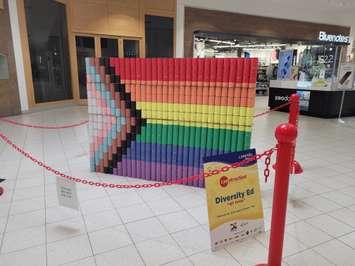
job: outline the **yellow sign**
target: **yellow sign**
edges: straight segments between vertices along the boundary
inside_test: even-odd
[[[263,209],[261,199],[257,164],[255,160],[245,165],[235,168],[231,168],[227,171],[210,176],[205,179],[211,241],[212,250],[234,241],[240,241],[264,231]],[[241,161],[248,157],[255,155],[255,149],[236,152],[221,155],[211,156],[204,159],[204,172],[211,172]]]

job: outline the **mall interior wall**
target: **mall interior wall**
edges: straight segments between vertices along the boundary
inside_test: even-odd
[[[0,115],[12,115],[20,113],[20,106],[18,90],[16,69],[14,53],[12,42],[12,39],[10,23],[10,19],[8,10],[8,6],[6,1],[0,1],[0,39],[1,37],[0,46]]]

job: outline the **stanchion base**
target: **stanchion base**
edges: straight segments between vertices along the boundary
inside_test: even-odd
[[[293,170],[292,168],[294,174],[299,174],[303,173],[303,169],[299,163],[299,161],[298,163],[295,159],[292,164],[293,168]]]
[[[254,266],[268,266],[268,264],[267,263],[263,263],[261,264],[257,264]]]

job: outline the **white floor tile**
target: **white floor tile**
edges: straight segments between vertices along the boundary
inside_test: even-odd
[[[321,196],[330,200],[340,205],[345,207],[355,204],[355,198],[354,198],[339,191],[333,191],[330,193],[325,193],[321,194]]]
[[[87,257],[92,256],[92,254],[88,237],[85,235],[79,236],[51,243],[48,244],[48,266],[61,265],[69,262],[73,262]]]
[[[338,220],[328,215],[324,214],[324,215],[317,216],[306,220],[306,222],[323,231],[333,237],[337,237],[348,233],[354,230],[353,228],[346,224],[345,224]]]
[[[185,194],[180,196],[176,196],[175,198],[176,202],[184,208],[187,209],[200,206],[206,204],[204,199],[199,195],[196,193],[188,193],[190,194]]]
[[[122,224],[121,220],[116,212],[111,210],[106,211],[93,213],[90,213],[84,216],[85,224],[86,222],[87,230],[90,232],[102,229],[109,227],[113,227],[113,226]]]
[[[125,247],[119,249],[104,253],[97,255],[96,258],[97,266],[117,266],[119,261],[119,266],[134,266],[132,265],[139,266],[144,265],[141,258],[136,249],[133,245]]]
[[[351,232],[353,233],[350,233],[339,238],[339,240],[351,247],[355,250],[355,232]]]
[[[355,222],[354,224],[355,218],[355,211],[353,211],[347,208],[345,208],[343,209],[337,210],[329,213],[329,215],[333,217],[338,220],[343,222],[354,228],[355,228]]]
[[[133,191],[125,191],[121,192],[120,190],[120,193],[115,194],[111,196],[110,197],[113,203],[117,208],[126,207],[133,205],[141,204],[145,202],[143,200],[141,197],[137,192]]]
[[[244,266],[245,265],[254,265],[258,263],[265,263],[267,260],[267,251],[265,247],[258,241],[254,239],[248,239],[242,242],[234,243],[226,247],[226,249],[238,262],[239,263]]]
[[[38,186],[42,186],[43,188],[44,182],[44,178],[42,173],[41,176],[37,177],[34,177],[30,176],[25,178],[17,179],[16,187],[16,191],[18,189],[28,188]]]
[[[30,200],[26,200],[14,201],[11,206],[10,215],[15,215],[27,212],[35,211],[37,210],[44,209],[44,198],[42,197],[38,198],[33,198]]]
[[[172,198],[168,198],[163,200],[152,201],[148,202],[149,207],[150,207],[155,215],[160,215],[174,212],[178,211],[182,209]]]
[[[149,218],[147,219],[138,221],[126,224],[128,230],[131,236],[135,242],[140,242],[146,240],[157,238],[167,235],[168,233],[163,227],[157,218]]]
[[[14,215],[9,217],[6,230],[8,232],[37,226],[44,225],[45,221],[45,213],[44,209],[37,211]]]
[[[154,216],[154,214],[151,209],[147,204],[143,203],[141,204],[135,205],[119,208],[119,213],[123,222],[126,223],[146,219]]]
[[[207,224],[208,222],[208,217],[207,206],[205,205],[201,205],[203,206],[199,206],[187,209],[187,210],[195,219],[196,220],[201,224]]]
[[[318,229],[302,221],[301,222],[297,222],[286,226],[286,233],[291,235],[296,239],[303,243],[305,246],[310,247],[315,246],[319,244],[327,241],[331,239],[331,237],[325,232]]]
[[[90,233],[89,234],[90,241],[91,243],[94,254],[98,254],[101,253],[120,248],[124,246],[130,245],[132,242],[128,233],[123,225],[118,226],[104,229]]]
[[[26,249],[9,253],[0,255],[0,266],[46,266],[46,250],[45,246],[41,245],[43,246],[39,246]]]
[[[14,201],[30,199],[33,198],[44,197],[44,189],[43,185],[41,186],[37,186],[26,188],[19,188],[15,190],[13,198]]]
[[[300,219],[305,219],[309,218],[322,214],[322,212],[307,204],[302,201],[304,200],[295,200],[288,203],[287,210],[288,211]]]
[[[172,237],[176,240],[183,250],[186,255],[191,255],[205,250],[210,249],[210,239],[209,232],[205,230],[200,226],[188,229],[175,233],[172,234]]]
[[[354,264],[355,258],[355,254],[354,249],[351,248],[345,244],[338,240],[332,240],[330,241],[322,244],[314,248],[314,250],[330,261],[336,265],[346,266],[350,266]]]
[[[5,218],[0,218],[0,235],[1,235],[5,232],[5,228],[7,221],[7,219]]]
[[[5,233],[2,246],[1,253],[6,253],[14,251],[28,248],[41,245],[45,243],[45,230],[44,226],[39,226],[41,227],[33,227],[25,229]]]
[[[306,249],[308,248],[300,241],[293,236],[285,233],[284,238],[283,253],[283,257],[289,256],[297,253]],[[268,231],[268,232],[257,235],[256,238],[259,241],[268,249],[270,237],[270,231]]]
[[[307,250],[285,258],[286,263],[291,266],[317,266],[315,265],[324,266],[335,266],[319,254],[312,250]]]
[[[191,261],[185,258],[184,259],[180,259],[175,261],[164,264],[164,266],[193,266],[193,265]]]
[[[150,240],[144,241],[137,244],[136,246],[144,261],[145,265],[160,265],[171,262],[184,257],[184,254],[181,249],[175,241],[169,236],[165,236],[157,238]]]
[[[139,190],[137,191],[139,195],[145,202],[149,202],[153,201],[162,200],[168,198],[169,198],[169,194],[162,188],[155,188],[153,189],[143,190]]]
[[[196,254],[189,257],[189,258],[195,266],[213,266],[217,265],[232,266],[237,266],[241,265],[225,250],[223,249],[214,252],[208,251],[207,251],[199,253]]]
[[[78,261],[73,262],[66,264],[61,265],[63,266],[96,266],[96,265],[95,261],[93,257],[88,257],[88,258],[78,260]]]
[[[65,239],[74,237],[80,235],[85,234],[86,232],[85,226],[83,221],[81,217],[77,218],[76,218],[57,222],[48,224],[46,226],[47,242],[52,242]]]
[[[304,199],[304,202],[309,205],[320,211],[325,212],[329,212],[338,209],[342,208],[342,206],[330,200],[320,196],[314,196],[312,197],[311,197]]]
[[[114,208],[109,198],[107,197],[103,198],[95,199],[85,201],[80,204],[81,211],[82,211],[84,215],[91,213],[106,211],[114,211]]]
[[[180,211],[178,212],[172,213],[159,216],[158,218],[168,231],[170,233],[171,233],[175,232],[194,227],[196,227],[198,224],[194,218],[186,211]]]
[[[63,207],[57,206],[55,207],[51,207],[46,209],[46,222],[48,223],[52,223],[65,220],[81,217],[81,216],[80,212],[75,210]]]
[[[9,209],[10,211],[11,204],[9,203],[1,203],[0,201],[0,217],[7,217],[8,215]],[[1,198],[3,195],[0,197]]]
[[[89,257],[87,258],[78,260],[78,261],[73,262],[61,265],[64,266],[96,266],[96,265],[95,261],[93,257]]]

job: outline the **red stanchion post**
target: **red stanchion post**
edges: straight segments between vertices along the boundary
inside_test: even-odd
[[[0,187],[0,197],[4,192],[4,191],[3,187]]]
[[[297,135],[297,129],[294,124],[287,123],[279,125],[276,129],[275,135],[278,142],[276,162],[275,179],[273,201],[272,215],[269,247],[268,262],[265,264],[258,264],[258,266],[281,266],[284,236],[287,205],[288,191],[290,171],[290,167],[292,160],[292,156]]]
[[[297,128],[298,128],[299,111],[300,111],[299,104],[299,95],[297,94],[292,94],[290,97],[289,117],[289,123],[293,125]],[[296,141],[294,147],[294,148],[292,156],[291,167],[291,173],[297,174],[301,174],[303,171],[302,167],[301,166],[298,161],[295,160],[295,153]]]

